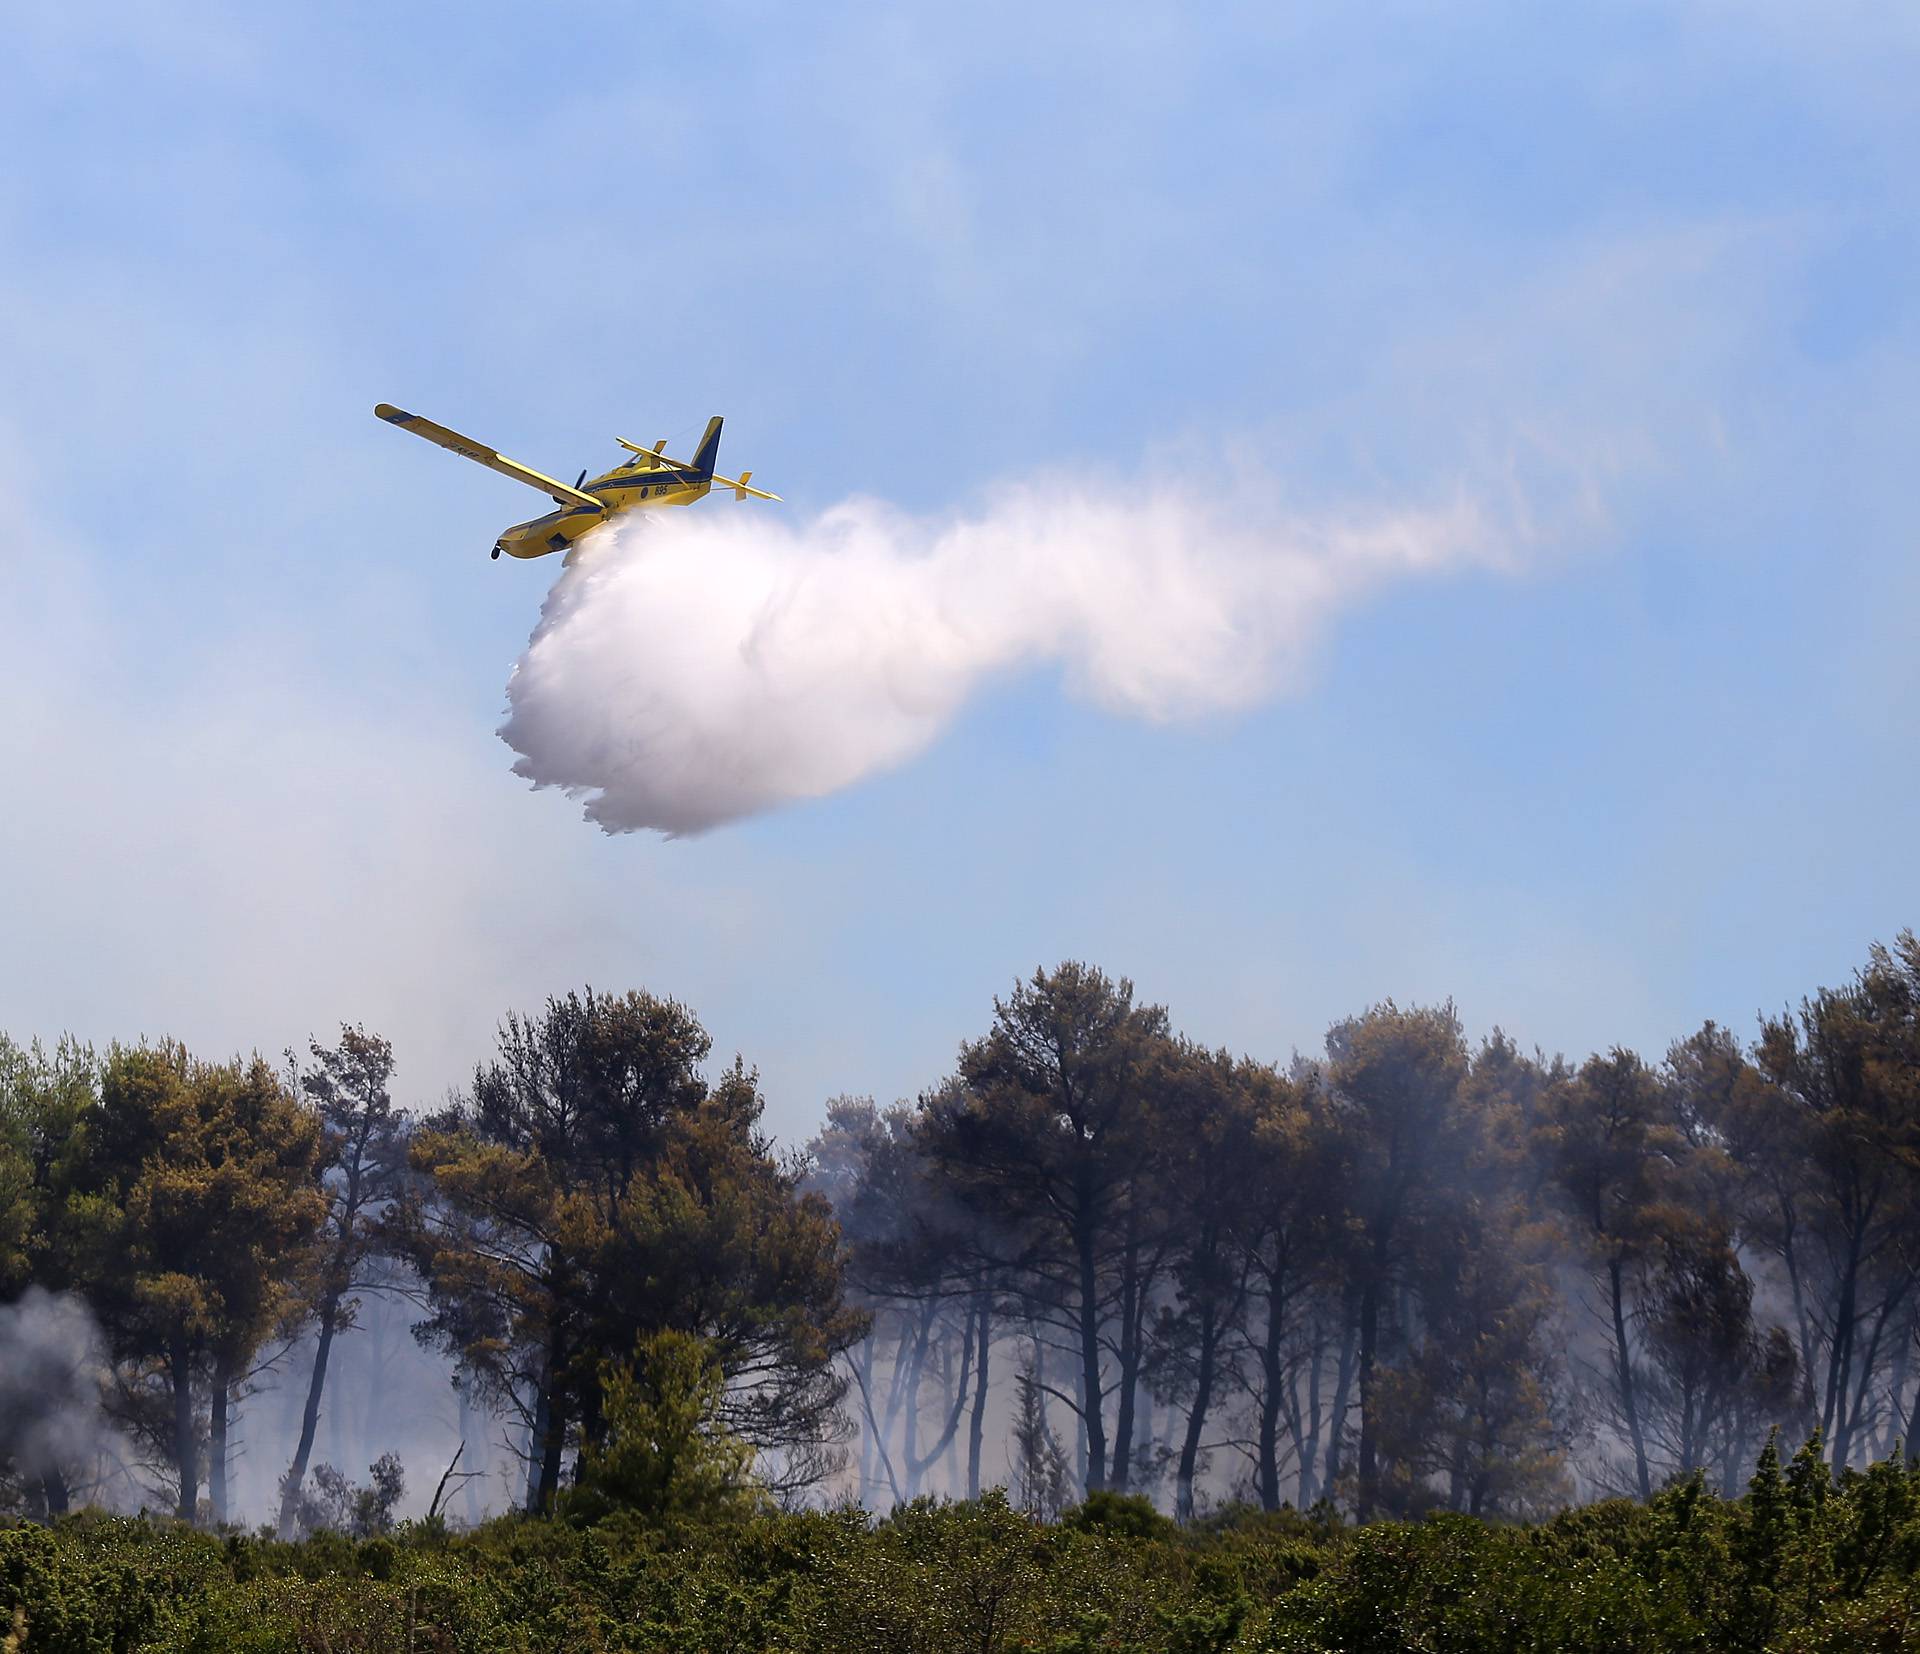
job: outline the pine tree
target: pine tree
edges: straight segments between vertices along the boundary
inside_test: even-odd
[[[722,1414],[726,1379],[715,1351],[705,1340],[670,1329],[639,1338],[629,1361],[603,1361],[599,1374],[603,1428],[582,1450],[575,1487],[563,1497],[562,1511],[576,1521],[594,1521],[615,1510],[629,1511],[658,1526],[707,1525],[749,1514],[760,1497],[750,1477],[755,1451],[727,1429]]]
[[[1043,1522],[1056,1520],[1071,1498],[1071,1477],[1068,1456],[1046,1417],[1045,1395],[1030,1358],[1016,1376],[1016,1411],[1011,1440],[1014,1450],[1015,1504]]]

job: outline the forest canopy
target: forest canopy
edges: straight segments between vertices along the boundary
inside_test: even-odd
[[[470,1521],[511,1507],[568,1517],[645,1504],[752,1518],[767,1503],[892,1505],[1006,1488],[1013,1507],[1049,1520],[1090,1497],[1137,1495],[1186,1524],[1225,1507],[1540,1520],[1579,1502],[1696,1485],[1735,1497],[1775,1439],[1837,1471],[1888,1458],[1920,1433],[1920,943],[1906,931],[1854,973],[1740,1035],[1711,1022],[1652,1055],[1615,1047],[1572,1061],[1498,1032],[1472,1042],[1454,1005],[1374,1004],[1333,1026],[1320,1052],[1277,1059],[1205,1048],[1123,979],[1072,961],[1017,982],[917,1099],[833,1098],[812,1141],[784,1151],[765,1134],[759,1078],[671,998],[580,990],[506,1017],[467,1085],[436,1111],[406,1110],[391,1095],[392,1047],[353,1025],[284,1058],[213,1060],[168,1040],[108,1048],[0,1039],[0,1497],[39,1519],[87,1504],[170,1512],[182,1522],[378,1532],[408,1510]],[[380,1434],[408,1386],[432,1389],[458,1420],[429,1464]],[[409,1331],[415,1354],[355,1366],[389,1326]]]

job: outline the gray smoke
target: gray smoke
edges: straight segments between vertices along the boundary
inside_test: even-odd
[[[1070,692],[1125,716],[1164,722],[1248,708],[1291,686],[1333,613],[1389,580],[1503,560],[1511,542],[1468,500],[1429,509],[1318,516],[1285,510],[1261,484],[1226,489],[1211,481],[1179,493],[1036,483],[1003,489],[985,513],[936,523],[910,518],[874,500],[852,500],[807,521],[724,502],[619,522],[581,544],[555,585],[508,685],[509,715],[500,733],[519,755],[515,773],[584,798],[586,815],[609,832],[651,829],[676,836],[843,787],[924,751],[985,682],[1039,666],[1059,669]]]
[[[83,1489],[97,1485],[103,1457],[118,1460],[114,1435],[101,1411],[101,1395],[107,1367],[101,1335],[86,1304],[75,1295],[50,1293],[36,1285],[11,1305],[0,1305],[0,1466],[16,1481],[32,1482],[51,1475]]]

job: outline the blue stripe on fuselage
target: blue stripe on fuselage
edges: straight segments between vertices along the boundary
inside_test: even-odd
[[[586,491],[596,493],[612,493],[618,490],[659,487],[688,488],[697,487],[708,479],[690,478],[678,473],[638,473],[630,480],[603,481],[590,485]],[[608,506],[593,507],[574,505],[515,526],[505,532],[512,534],[555,523],[571,517],[606,515]]]
[[[653,470],[617,471],[595,480],[589,487],[617,487],[650,486],[660,483],[690,486],[706,479],[697,473],[668,469],[651,469]]]

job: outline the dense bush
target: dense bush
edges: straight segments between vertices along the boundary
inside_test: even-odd
[[[919,1500],[878,1521],[857,1510],[739,1514],[705,1526],[513,1518],[451,1536],[436,1522],[362,1540],[326,1533],[294,1545],[248,1536],[217,1537],[158,1522],[77,1515],[50,1527],[0,1527],[0,1642],[16,1610],[25,1611],[24,1654],[99,1654],[119,1650],[360,1651],[444,1651],[781,1650],[796,1654],[1109,1654],[1338,1653],[1343,1654],[1635,1654],[1674,1650],[1795,1654],[1920,1649],[1920,1474],[1894,1463],[1833,1479],[1813,1451],[1783,1466],[1769,1449],[1745,1497],[1727,1502],[1685,1482],[1645,1506],[1619,1501],[1583,1508],[1534,1527],[1493,1525],[1456,1515],[1347,1528],[1330,1516],[1233,1510],[1180,1529],[1137,1500],[1099,1497],[1052,1525],[1035,1523],[996,1494],[967,1505]]]

